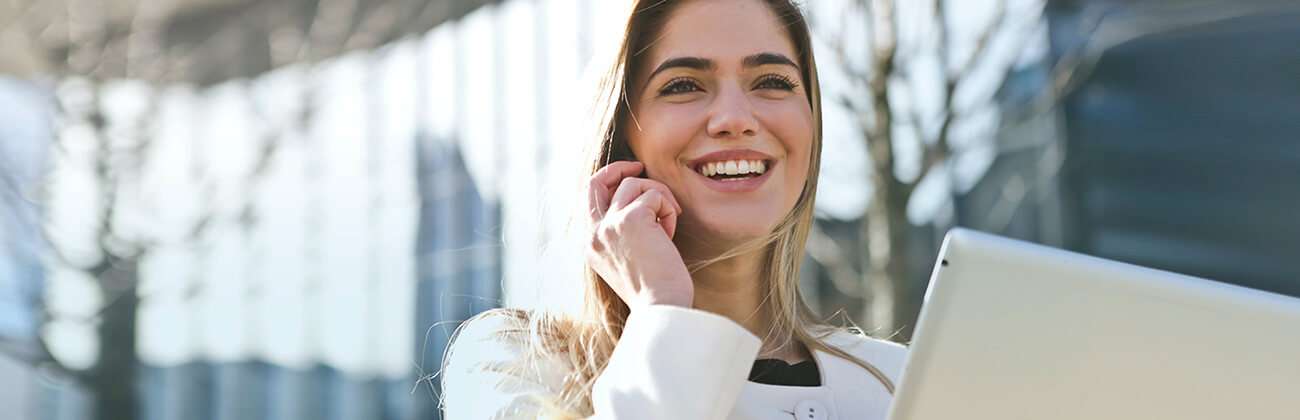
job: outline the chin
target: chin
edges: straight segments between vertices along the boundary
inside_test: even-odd
[[[696,228],[691,230],[698,233],[697,237],[711,246],[722,246],[729,247],[739,245],[746,241],[760,238],[768,234],[779,224],[782,214],[769,210],[761,211],[711,211],[692,221]]]

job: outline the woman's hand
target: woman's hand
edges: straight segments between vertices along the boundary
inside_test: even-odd
[[[641,162],[618,161],[598,170],[590,179],[588,208],[594,227],[585,260],[630,307],[654,304],[667,304],[688,307],[692,307],[694,290],[693,282],[680,254],[671,239],[675,233],[677,217],[681,214],[681,207],[664,184],[653,180],[635,177],[645,169]]]

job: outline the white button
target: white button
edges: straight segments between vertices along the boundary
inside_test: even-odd
[[[829,413],[821,402],[816,400],[804,400],[797,404],[795,408],[795,416],[796,420],[824,420],[828,419]]]

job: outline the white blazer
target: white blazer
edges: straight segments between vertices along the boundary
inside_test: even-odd
[[[892,396],[874,376],[854,363],[822,351],[813,351],[821,377],[821,387],[771,385],[747,381],[762,340],[731,319],[705,311],[666,305],[652,305],[633,311],[607,366],[596,381],[592,393],[593,419],[630,420],[654,419],[805,420],[884,420]],[[506,316],[492,316],[464,325],[448,357],[443,374],[443,406],[448,420],[509,419],[538,419],[540,410],[530,397],[555,395],[567,373],[562,360],[535,360],[535,370],[523,375],[506,375],[481,369],[488,364],[519,361],[524,345],[491,334],[510,323]],[[874,365],[896,383],[908,350],[900,345],[840,330],[827,337],[826,342]]]

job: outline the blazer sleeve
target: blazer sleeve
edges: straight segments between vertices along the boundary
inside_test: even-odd
[[[604,370],[596,380],[592,392],[593,419],[614,420],[670,419],[721,419],[732,411],[761,344],[760,339],[732,320],[709,312],[667,305],[650,305],[635,310],[628,318],[621,338]],[[449,420],[508,419],[537,419],[541,413],[540,401],[557,395],[566,373],[560,361],[538,361],[524,374],[504,374],[485,368],[502,363],[516,363],[523,352],[522,343],[501,339],[494,331],[508,326],[509,317],[493,315],[465,324],[449,354],[443,377],[443,407]]]
[[[762,341],[737,323],[725,317],[704,311],[668,305],[651,305],[637,309],[630,315],[619,343],[616,347],[606,368],[597,379],[592,392],[592,405],[598,419],[721,419],[731,412],[745,383]]]

